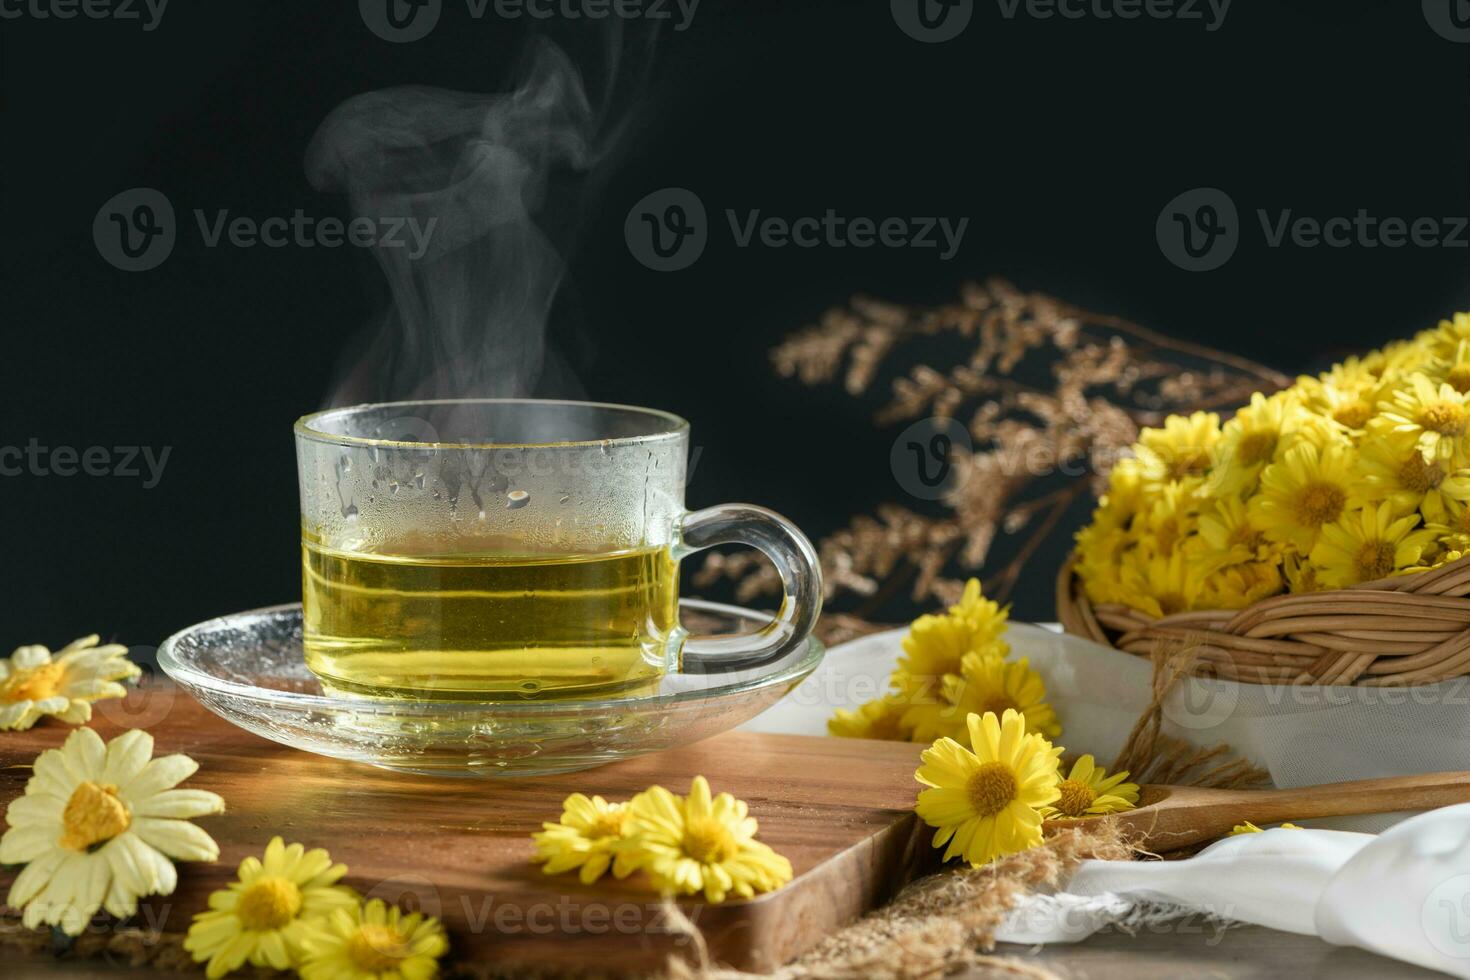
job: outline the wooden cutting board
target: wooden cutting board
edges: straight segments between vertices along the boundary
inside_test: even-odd
[[[182,934],[211,891],[231,881],[241,858],[260,853],[272,835],[326,849],[351,868],[346,882],[363,893],[440,916],[451,933],[451,960],[494,963],[498,966],[635,973],[661,967],[670,953],[694,957],[689,939],[671,930],[657,896],[610,877],[583,887],[574,875],[547,876],[533,863],[530,834],[559,816],[563,798],[576,791],[622,800],[656,783],[683,794],[696,773],[747,802],[760,824],[759,837],[791,860],[797,878],[778,892],[716,906],[685,900],[679,908],[698,925],[715,960],[744,970],[771,970],[893,895],[904,883],[931,867],[936,853],[912,811],[920,746],[859,740],[730,732],[694,745],[579,773],[531,779],[475,780],[412,776],[315,756],[259,738],[222,720],[165,681],[100,708],[92,724],[106,739],[129,727],[144,727],[155,736],[155,754],[186,752],[202,766],[184,786],[217,791],[227,802],[227,813],[197,820],[220,843],[221,859],[211,865],[180,863],[177,894],[145,901],[132,924],[165,934]],[[40,751],[60,745],[71,728],[48,720],[26,733],[0,733],[0,809],[24,791],[30,764]],[[8,889],[13,870],[0,872],[0,889]]]

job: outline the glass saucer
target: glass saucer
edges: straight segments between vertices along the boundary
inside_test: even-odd
[[[511,777],[570,772],[697,741],[736,727],[774,704],[818,666],[825,651],[815,637],[781,660],[738,672],[665,675],[656,692],[598,700],[536,701],[413,701],[327,696],[303,660],[301,605],[291,604],[229,615],[188,628],[167,639],[158,651],[159,667],[211,711],[256,735],[305,751],[405,772],[442,776]],[[769,626],[770,615],[697,600],[680,600],[684,626],[704,636],[749,633]]]

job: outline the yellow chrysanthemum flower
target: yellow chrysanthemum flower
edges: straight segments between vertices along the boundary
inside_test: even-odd
[[[1119,572],[1119,588],[1126,604],[1156,618],[1197,608],[1206,571],[1187,559],[1182,549],[1167,555],[1161,555],[1149,548],[1139,548],[1125,555]]]
[[[303,961],[303,939],[315,922],[337,909],[352,909],[360,900],[355,890],[337,883],[348,872],[345,864],[333,864],[326,849],[307,850],[299,842],[287,846],[278,835],[268,843],[262,859],[247,857],[240,863],[236,881],[209,895],[209,910],[195,915],[183,945],[197,963],[208,961],[207,977],[216,980],[248,963],[281,971],[298,967]]]
[[[1206,493],[1215,497],[1246,493],[1253,489],[1261,471],[1276,458],[1280,447],[1299,429],[1306,414],[1301,407],[1295,392],[1287,390],[1268,397],[1258,392],[1253,394],[1249,406],[1242,409],[1223,426],[1215,466],[1206,485]]]
[[[1011,663],[993,653],[970,653],[962,661],[961,674],[945,677],[942,689],[942,705],[914,705],[905,716],[905,721],[912,723],[915,741],[931,741],[942,736],[951,737],[964,746],[969,742],[968,716],[995,713],[999,718],[1007,709],[1022,713],[1028,732],[1041,734],[1049,738],[1060,737],[1062,729],[1054,709],[1046,700],[1046,688],[1040,674],[1030,667],[1028,657]]]
[[[418,913],[406,914],[376,898],[347,909],[337,908],[316,922],[305,938],[305,961],[298,971],[303,980],[428,980],[438,974],[438,959],[448,951],[448,939],[439,919]]]
[[[1470,314],[1456,313],[1452,319],[1441,320],[1435,328],[1423,332],[1415,338],[1419,346],[1435,356],[1440,365],[1456,354],[1461,344],[1470,339]],[[1443,377],[1439,380],[1449,380]]]
[[[543,871],[548,874],[556,874],[579,869],[579,878],[585,884],[591,884],[603,875],[611,865],[618,848],[626,838],[624,833],[629,812],[626,804],[608,802],[602,797],[574,793],[565,799],[560,822],[543,822],[543,831],[532,835],[537,851],[534,860],[544,862]]]
[[[1073,818],[1119,812],[1136,807],[1139,799],[1139,785],[1126,781],[1130,774],[1125,770],[1110,776],[1103,768],[1096,766],[1093,755],[1085,754],[1075,762],[1070,772],[1059,784],[1059,797],[1055,804],[1042,808],[1042,816],[1048,819]]]
[[[898,669],[910,678],[935,686],[945,674],[958,674],[964,656],[973,651],[990,650],[1004,656],[1009,648],[999,637],[998,630],[1004,630],[1004,618],[999,623],[945,613],[940,615],[926,614],[915,620],[901,643],[904,654],[898,661]]]
[[[1455,342],[1452,353],[1434,360],[1430,366],[1425,369],[1425,374],[1433,381],[1446,383],[1462,394],[1470,393],[1470,339],[1460,338]]]
[[[827,724],[829,734],[838,737],[859,738],[892,741],[911,741],[913,734],[912,727],[903,722],[908,706],[898,698],[888,695],[865,703],[855,710],[837,709]]]
[[[1338,521],[1323,528],[1319,541],[1310,554],[1319,581],[1331,589],[1388,578],[1399,570],[1415,565],[1435,540],[1434,532],[1426,529],[1414,530],[1419,521],[1418,514],[1395,518],[1393,504],[1385,501],[1376,508],[1369,506],[1351,511]]]
[[[1205,609],[1240,609],[1283,591],[1284,584],[1280,565],[1274,561],[1245,563],[1218,569],[1203,577],[1194,606]]]
[[[929,788],[919,793],[915,808],[919,817],[936,829],[932,846],[945,848],[944,861],[961,855],[974,867],[1038,845],[1042,839],[1041,809],[1059,800],[1058,761],[1061,751],[1040,735],[1026,733],[1022,714],[1009,709],[1000,719],[994,713],[966,718],[972,749],[967,749],[951,738],[941,738],[925,751],[915,779]]]
[[[1470,395],[1460,393],[1446,383],[1435,384],[1422,374],[1415,374],[1382,402],[1382,414],[1373,424],[1379,431],[1412,435],[1427,457],[1434,459],[1463,463],[1466,459],[1465,440],[1470,424]]]
[[[637,871],[646,872],[658,890],[675,894],[703,893],[708,902],[719,903],[732,893],[742,898],[777,889],[792,879],[791,862],[754,838],[758,830],[757,820],[749,816],[747,805],[726,792],[714,797],[704,776],[695,776],[688,797],[679,797],[658,785],[640,794],[629,805],[628,840],[616,858],[615,872],[620,878]]]
[[[1090,600],[1095,604],[1123,603],[1125,599],[1119,584],[1116,570],[1126,552],[1137,543],[1130,533],[1095,514],[1093,523],[1079,531],[1076,536],[1076,549],[1078,569]]]
[[[1144,487],[1155,488],[1193,478],[1202,478],[1209,473],[1221,435],[1218,414],[1197,411],[1189,416],[1168,416],[1162,428],[1147,428],[1142,430],[1135,450]]]
[[[219,850],[213,838],[187,819],[222,812],[225,802],[213,792],[172,788],[198,770],[198,764],[184,754],[152,758],[153,738],[142,730],[130,730],[105,743],[90,727],[73,731],[60,748],[44,751],[37,757],[24,794],[10,803],[5,816],[9,828],[0,840],[0,863],[26,865],[13,881],[6,903],[22,912],[27,929],[50,923],[71,936],[79,935],[100,908],[121,919],[134,915],[140,896],[173,894],[178,879],[172,860],[215,861]]]
[[[1260,491],[1248,501],[1251,519],[1269,539],[1295,548],[1302,554],[1308,553],[1315,544],[1323,526],[1338,520],[1356,501],[1358,481],[1353,465],[1354,455],[1350,445],[1333,443],[1322,449],[1308,442],[1299,442],[1286,451],[1282,459],[1266,467],[1260,478]]]
[[[1246,503],[1238,497],[1230,496],[1211,501],[1198,517],[1198,534],[1189,541],[1190,556],[1199,566],[1213,571],[1223,567],[1250,562],[1275,562],[1278,550],[1266,537],[1262,528],[1252,520]]]
[[[8,660],[0,661],[0,731],[30,729],[42,716],[52,716],[72,724],[83,724],[91,719],[91,702],[103,699],[124,697],[128,691],[119,681],[136,679],[140,673],[140,668],[127,659],[127,647],[117,644],[98,646],[99,636],[92,635],[74,641],[54,655],[43,645],[19,647]]]
[[[1382,382],[1367,359],[1350,358],[1315,378],[1301,376],[1295,386],[1305,406],[1349,432],[1361,432],[1376,415]]]
[[[1358,464],[1361,475],[1360,494],[1367,503],[1390,501],[1399,515],[1419,510],[1429,519],[1440,520],[1446,512],[1446,500],[1470,501],[1470,470],[1452,470],[1448,460],[1425,457],[1414,434],[1384,432],[1365,439],[1361,445]]]
[[[948,614],[963,619],[970,624],[978,640],[982,642],[999,638],[1008,628],[1009,607],[1004,607],[993,601],[984,597],[980,581],[974,577],[967,581],[960,601],[949,608]]]
[[[1197,477],[1168,484],[1159,489],[1151,505],[1144,508],[1131,522],[1129,533],[1133,540],[1148,543],[1158,554],[1169,554],[1186,543],[1195,532],[1202,501],[1200,494],[1202,483]]]

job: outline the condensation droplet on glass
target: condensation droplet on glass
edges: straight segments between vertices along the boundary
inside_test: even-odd
[[[507,509],[518,509],[528,504],[530,500],[530,496],[529,492],[522,490],[512,490],[507,495]]]

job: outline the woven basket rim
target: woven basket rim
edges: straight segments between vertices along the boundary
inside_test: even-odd
[[[1342,589],[1275,595],[1238,610],[1194,610],[1155,618],[1124,605],[1090,603],[1076,569],[1077,553],[1071,553],[1057,575],[1057,616],[1065,631],[1144,658],[1171,647],[1194,652],[1190,673],[1256,684],[1306,684],[1371,686],[1425,684],[1470,675],[1470,555],[1426,572],[1395,576]]]

